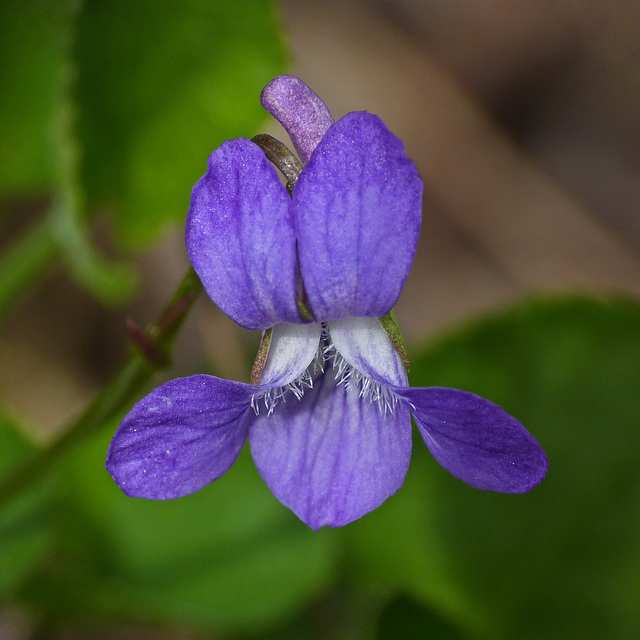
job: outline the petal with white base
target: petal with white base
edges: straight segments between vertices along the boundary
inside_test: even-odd
[[[409,465],[411,450],[411,423],[408,408],[400,404],[393,414],[387,413],[378,405],[360,397],[357,392],[337,386],[332,369],[316,378],[312,389],[307,390],[300,400],[291,399],[278,405],[270,416],[258,415],[250,430],[251,451],[259,472],[275,496],[309,526],[316,530],[325,525],[336,527],[354,521],[377,507],[402,486]]]

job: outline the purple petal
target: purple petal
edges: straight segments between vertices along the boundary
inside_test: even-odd
[[[318,354],[321,332],[321,325],[317,323],[305,324],[282,324],[276,325],[273,329],[270,348],[260,381],[261,385],[274,387],[286,385],[298,378],[309,366]]]
[[[301,174],[293,192],[293,198],[301,273],[314,318],[322,321],[355,316],[381,317],[387,314],[396,302],[410,268],[418,239],[421,216],[422,182],[412,161],[407,158],[402,142],[388,130],[380,118],[367,112],[354,112],[346,115],[330,128]]]
[[[258,147],[245,138],[226,142],[209,157],[207,172],[194,187],[187,219],[186,241],[190,259],[208,294],[221,310],[241,326],[252,329],[265,329],[279,322],[300,322],[296,299],[296,249],[290,199],[275,170]]]
[[[547,457],[535,438],[515,419],[498,406],[473,394],[453,389],[439,388],[416,388],[395,391],[411,404],[415,421],[428,448],[439,463],[452,474],[471,486],[486,490],[509,493],[523,493],[538,485],[545,476],[548,466]]]
[[[307,163],[313,151],[334,121],[333,117],[325,103],[305,84],[297,77],[290,75],[283,75],[275,78],[263,90],[261,96],[261,102],[264,108],[281,123],[289,135],[303,163]]]
[[[248,425],[254,413],[248,408],[255,387],[210,376],[197,375],[167,382],[139,401],[123,420],[112,441],[107,456],[106,467],[122,491],[129,496],[153,499],[169,499],[191,494],[217,479],[229,469],[239,454],[247,435]]]
[[[383,385],[404,387],[408,384],[406,371],[400,358],[379,320],[375,318],[350,318],[331,321],[328,326],[331,339],[339,354],[353,367],[368,377]]]
[[[313,389],[307,391],[300,401],[292,397],[277,406],[273,414],[258,416],[251,427],[250,436],[251,451],[258,470],[276,497],[315,531],[323,526],[341,526],[353,521],[376,508],[401,487],[408,468],[411,450],[411,428],[408,408],[398,405],[394,415],[384,413],[381,408],[359,397],[357,391],[347,392],[343,386],[337,387],[331,370],[316,379]]]

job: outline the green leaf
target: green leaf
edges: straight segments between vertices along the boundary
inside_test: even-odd
[[[65,476],[67,508],[64,514],[67,566],[64,575],[53,576],[57,592],[46,597],[58,599],[49,604],[59,612],[61,607],[172,623],[188,623],[214,628],[251,630],[268,623],[276,623],[300,610],[315,594],[327,588],[333,578],[340,551],[334,531],[314,533],[301,523],[274,498],[259,477],[246,450],[225,477],[194,495],[171,501],[151,501],[129,498],[122,494],[103,467],[108,441],[97,437],[71,461]]]
[[[5,197],[12,192],[43,191],[51,187],[56,174],[52,146],[52,123],[58,95],[58,83],[66,49],[63,43],[73,17],[69,2],[38,0],[29,2],[0,2],[0,109],[0,195]]]
[[[0,597],[7,597],[24,582],[27,577],[39,564],[51,548],[52,538],[47,504],[48,492],[41,487],[30,491],[13,500],[0,511]],[[7,476],[34,451],[35,447],[22,436],[13,422],[0,412],[0,480]]]
[[[129,247],[148,243],[168,221],[184,221],[192,187],[206,169],[206,158],[224,139],[252,135],[265,115],[258,98],[262,87],[281,70],[283,52],[275,30],[271,4],[263,0],[232,2],[225,0],[191,0],[179,3],[165,0],[149,4],[117,0],[106,3],[94,0],[86,2],[79,18],[75,55],[78,72],[76,88],[80,136],[84,146],[82,177],[91,205],[109,203],[115,215],[120,241]]]
[[[577,298],[533,301],[484,320],[446,338],[420,356],[412,356],[412,385],[417,386],[450,386],[471,391],[495,401],[519,419],[537,437],[550,458],[550,471],[542,485],[528,494],[512,496],[483,492],[467,487],[436,465],[416,433],[411,473],[398,497],[351,529],[354,554],[371,581],[390,575],[394,583],[479,637],[504,638],[623,639],[640,636],[637,597],[640,587],[640,392],[640,306],[636,301],[613,299],[602,301]]]
[[[0,314],[5,312],[28,284],[46,269],[59,249],[77,280],[93,293],[108,303],[122,302],[133,290],[136,281],[130,267],[105,260],[91,246],[82,191],[78,183],[77,160],[81,152],[76,138],[74,110],[69,93],[73,80],[73,66],[69,54],[79,4],[68,0],[53,2],[36,0],[23,3],[8,2],[0,4],[0,64],[2,68],[0,87],[0,167],[0,196],[7,198],[45,193],[53,199],[50,213],[12,246],[1,265],[3,284],[0,288]]]
[[[67,194],[66,201],[55,207],[50,215],[52,234],[63,252],[63,257],[70,272],[76,282],[103,302],[109,305],[121,304],[130,298],[138,285],[138,274],[132,265],[107,259],[98,253],[92,245],[89,230],[83,217],[80,208],[74,205],[72,194]]]
[[[377,640],[422,640],[426,638],[430,640],[463,640],[468,637],[463,635],[456,628],[430,610],[405,597],[401,596],[395,599],[384,609],[378,622],[378,631]]]

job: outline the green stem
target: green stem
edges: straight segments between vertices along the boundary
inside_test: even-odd
[[[57,243],[51,231],[51,222],[49,218],[45,218],[36,224],[9,249],[0,259],[0,319],[2,319],[12,306],[29,287],[45,270],[54,259],[58,250]]]
[[[193,303],[202,289],[200,282],[193,269],[190,269],[167,305],[152,324],[147,327],[143,337],[165,356],[163,365],[149,360],[137,349],[133,350],[128,360],[122,368],[103,389],[82,414],[78,416],[58,438],[37,453],[14,471],[0,486],[0,504],[12,498],[41,476],[64,454],[79,441],[98,430],[123,411],[133,402],[158,369],[169,361],[169,351],[177,333]]]

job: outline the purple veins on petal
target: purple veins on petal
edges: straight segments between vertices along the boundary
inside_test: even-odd
[[[280,322],[301,322],[296,303],[296,243],[291,208],[291,200],[274,169],[258,146],[245,139],[237,139],[226,142],[210,156],[207,172],[194,187],[187,219],[186,240],[189,257],[209,296],[233,321],[248,329],[266,329]]]
[[[258,415],[249,431],[252,455],[260,474],[276,497],[314,530],[326,525],[335,527],[344,525],[357,519],[376,508],[402,486],[408,468],[411,451],[411,423],[408,408],[400,405],[393,415],[386,414],[356,393],[337,386],[334,371],[329,369],[314,381],[313,388],[306,390],[300,401],[289,401],[279,404],[270,416]]]
[[[452,474],[471,486],[486,490],[509,493],[523,493],[538,485],[545,476],[548,466],[547,457],[535,438],[514,418],[497,405],[474,394],[454,389],[434,388],[396,389],[397,394],[410,403],[414,418],[425,443],[438,462]]]
[[[120,488],[129,496],[153,499],[171,499],[194,493],[223,475],[235,461],[246,439],[252,412],[248,409],[254,386],[204,375],[194,376],[172,380],[162,385],[138,402],[123,420],[112,441],[107,456],[106,467]]]
[[[293,192],[293,200],[300,269],[310,307],[315,318],[325,320],[362,316],[379,318],[387,314],[396,302],[409,271],[417,244],[421,218],[422,182],[412,161],[407,158],[402,142],[390,132],[378,117],[366,112],[354,112],[346,115],[331,127],[316,149],[297,182]]]

